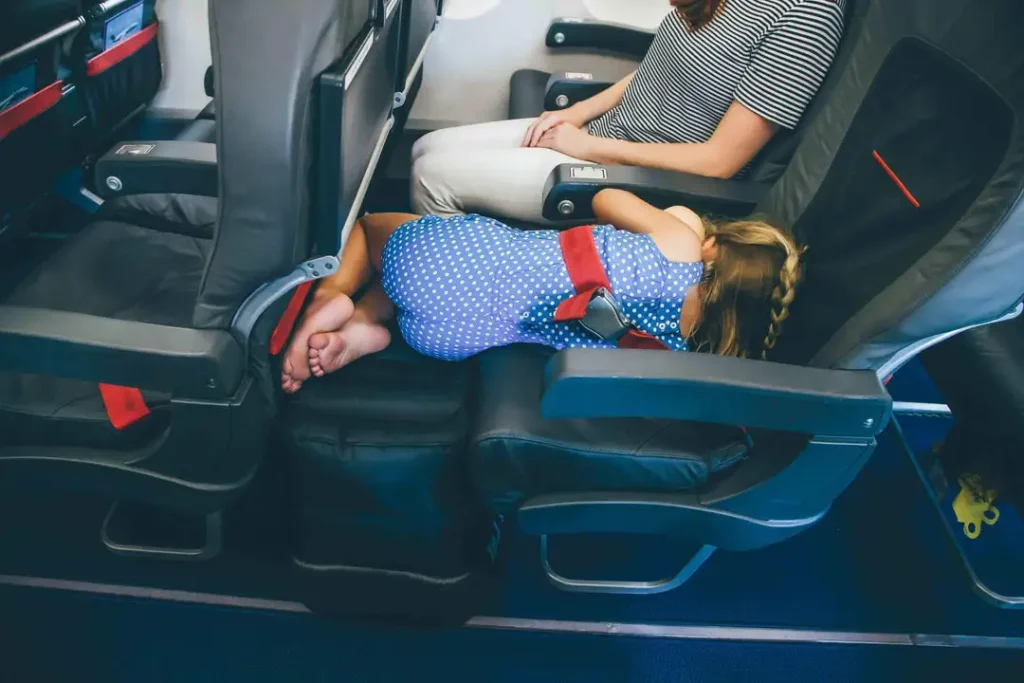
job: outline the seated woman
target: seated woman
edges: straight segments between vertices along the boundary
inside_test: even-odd
[[[439,130],[421,138],[413,149],[412,203],[418,214],[447,216],[473,212],[542,224],[543,189],[550,173],[558,164],[586,162],[631,165],[724,178],[739,176],[779,128],[794,129],[825,76],[842,37],[845,0],[669,0],[676,9],[662,22],[651,48],[637,70],[606,91],[562,111],[545,113],[538,119],[504,121]]]
[[[286,354],[281,383],[286,392],[296,392],[311,375],[324,376],[363,356],[383,350],[391,341],[386,323],[396,314],[403,337],[419,353],[446,360],[461,360],[490,348],[517,343],[536,343],[556,348],[628,346],[596,335],[580,317],[602,285],[628,327],[632,347],[687,351],[691,346],[728,356],[761,356],[774,345],[793,299],[800,274],[801,250],[786,233],[762,222],[746,221],[716,225],[706,224],[693,212],[680,206],[663,211],[624,191],[604,190],[595,197],[594,211],[604,225],[559,231],[522,231],[481,216],[445,218],[395,214],[368,215],[358,222],[345,248],[338,273],[321,282]],[[379,277],[356,304],[350,298],[378,273]]]

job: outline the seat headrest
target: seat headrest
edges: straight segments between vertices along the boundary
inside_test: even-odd
[[[1024,178],[1024,52],[1019,47],[1024,5],[1016,0],[993,0],[981,6],[956,0],[870,0],[849,59],[808,127],[793,160],[761,209],[792,228],[809,247],[804,279],[776,351],[775,359],[815,365],[878,369],[901,350],[930,337],[994,319],[1011,310],[1024,295],[1018,264],[1024,256],[1024,209],[1019,204]]]

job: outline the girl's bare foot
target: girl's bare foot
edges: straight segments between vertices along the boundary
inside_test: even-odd
[[[389,330],[381,324],[363,319],[357,314],[337,332],[319,333],[312,336],[309,341],[309,367],[314,376],[321,377],[329,373],[334,372],[360,358],[383,350],[389,345],[391,338]]]
[[[318,333],[339,330],[353,315],[354,305],[350,297],[343,294],[337,294],[318,302],[314,302],[303,318],[286,352],[282,367],[281,388],[287,393],[295,393],[310,376],[309,357],[309,345],[311,337]]]

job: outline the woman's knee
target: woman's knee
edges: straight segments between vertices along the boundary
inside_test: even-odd
[[[414,161],[411,175],[413,210],[424,215],[447,215],[459,210],[455,205],[448,176],[451,172],[452,155],[441,153],[430,153],[422,156]]]
[[[413,162],[424,156],[439,147],[439,134],[442,131],[433,131],[417,139],[413,145],[411,154]]]

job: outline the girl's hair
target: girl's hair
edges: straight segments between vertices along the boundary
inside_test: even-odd
[[[711,21],[719,14],[725,4],[726,0],[671,0],[672,5],[676,8],[677,13],[685,20],[690,31],[698,30]]]
[[[698,348],[706,348],[719,355],[746,357],[755,356],[763,358],[774,348],[792,304],[801,275],[801,257],[804,251],[788,233],[761,221],[740,221],[719,225],[705,223],[708,238],[714,237],[717,251],[713,261],[707,265],[701,292],[703,307],[700,321],[694,335]]]

